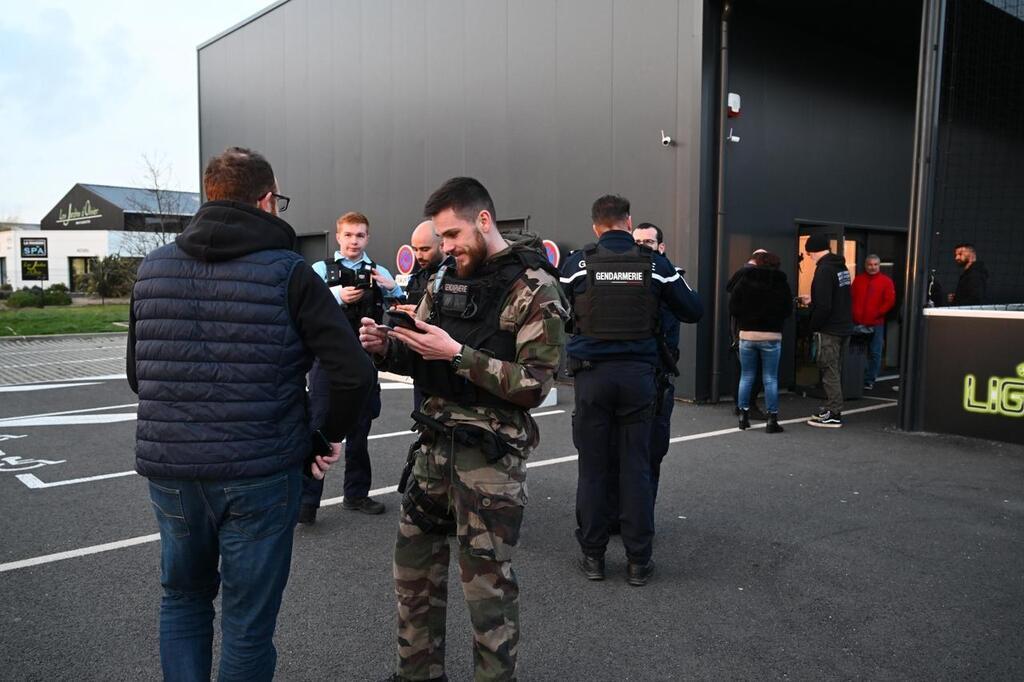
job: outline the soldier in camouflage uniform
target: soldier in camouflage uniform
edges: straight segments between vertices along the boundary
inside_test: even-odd
[[[539,429],[527,410],[540,404],[552,386],[563,343],[568,306],[547,259],[534,249],[506,242],[497,231],[492,200],[479,182],[470,178],[452,178],[427,201],[425,214],[432,217],[446,253],[454,257],[454,266],[446,266],[433,277],[416,312],[418,331],[385,328],[364,319],[359,338],[382,368],[413,376],[428,397],[414,418],[422,438],[410,449],[411,481],[401,489],[405,493],[394,557],[394,572],[399,614],[397,672],[393,680],[444,680],[445,629],[450,532],[457,536],[461,582],[474,630],[475,680],[515,680],[519,634],[518,585],[511,563],[512,549],[517,545],[526,499],[526,458],[539,442]]]

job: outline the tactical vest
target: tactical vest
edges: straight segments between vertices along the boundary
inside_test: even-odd
[[[655,335],[659,325],[659,303],[652,290],[653,250],[640,245],[621,253],[610,250],[596,243],[584,246],[587,284],[585,291],[574,298],[573,321],[576,333],[597,339],[610,341],[647,339]]]
[[[359,301],[353,304],[345,304],[344,309],[345,314],[353,328],[358,333],[361,318],[366,317],[374,319],[378,324],[382,322],[385,308],[382,290],[375,280],[371,280],[371,286]],[[328,287],[341,286],[355,286],[358,282],[358,276],[356,271],[342,264],[341,260],[335,261],[323,260],[326,269],[325,280]],[[376,265],[372,262],[368,264],[371,268]]]
[[[513,284],[522,277],[526,269],[542,269],[557,277],[557,273],[544,256],[533,249],[514,245],[508,253],[484,263],[473,277],[464,279],[456,276],[452,267],[444,266],[439,270],[432,289],[433,303],[428,322],[442,328],[456,341],[499,360],[513,362],[516,357],[516,333],[500,329],[500,317]],[[520,410],[524,408],[497,396],[456,374],[449,361],[437,360],[415,362],[413,377],[417,386],[425,395],[440,397],[463,406],[486,406]]]

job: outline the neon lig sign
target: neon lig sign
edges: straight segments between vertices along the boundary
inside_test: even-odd
[[[989,377],[987,384],[987,390],[983,398],[979,399],[977,395],[978,381],[974,374],[966,374],[964,382],[964,409],[969,412],[981,414],[991,414],[1008,417],[1024,417],[1024,362],[1016,367],[1017,377]]]

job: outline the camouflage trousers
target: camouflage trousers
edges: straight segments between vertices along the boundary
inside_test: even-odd
[[[420,444],[413,469],[414,483],[442,508],[449,509],[456,522],[459,573],[474,632],[473,645],[475,680],[515,680],[519,634],[518,584],[510,562],[512,551],[518,540],[527,495],[525,459],[510,454],[495,463],[488,463],[481,451],[442,439],[434,444]],[[394,555],[394,572],[398,609],[398,675],[411,680],[424,680],[444,675],[447,587],[450,551],[449,540],[446,534],[424,533],[403,508]]]

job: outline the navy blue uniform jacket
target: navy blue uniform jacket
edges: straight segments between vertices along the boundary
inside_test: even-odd
[[[698,296],[686,283],[667,258],[655,252],[653,256],[652,291],[662,305],[663,326],[666,311],[681,322],[695,323],[702,317],[703,307]],[[659,359],[655,338],[625,341],[609,341],[578,334],[571,338],[566,347],[569,356],[582,360],[639,360],[658,365]],[[561,267],[561,283],[570,303],[575,303],[575,298],[587,290],[587,283],[585,257],[581,249],[570,254]],[[634,248],[635,244],[631,234],[621,230],[609,230],[601,236],[598,243],[609,250],[620,253]]]

